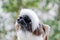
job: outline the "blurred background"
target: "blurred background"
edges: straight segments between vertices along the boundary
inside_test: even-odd
[[[20,13],[19,13],[21,9],[26,8],[31,9],[35,11],[42,22],[46,24],[50,25],[51,29],[49,36],[49,40],[60,40],[60,0],[0,0],[0,40],[17,40],[15,28],[15,22],[17,18]]]

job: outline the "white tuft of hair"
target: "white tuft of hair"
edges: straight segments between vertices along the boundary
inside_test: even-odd
[[[30,9],[23,9],[20,11],[20,15],[18,16],[22,16],[25,15],[29,16],[30,20],[31,18],[32,24],[32,31],[34,31],[38,26],[39,28],[39,25],[40,21],[38,17],[34,11]]]

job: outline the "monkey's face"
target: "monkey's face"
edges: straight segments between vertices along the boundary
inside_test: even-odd
[[[25,31],[29,31],[32,32],[32,22],[30,18],[26,15],[23,15],[22,17],[21,15],[19,19],[17,19],[17,23],[20,24],[21,28],[21,30]]]

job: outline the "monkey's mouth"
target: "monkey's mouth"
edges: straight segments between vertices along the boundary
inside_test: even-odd
[[[22,16],[18,19],[17,20],[18,24],[20,24],[22,30],[27,31],[25,30],[32,32],[32,22],[30,18],[26,15],[25,14],[22,18]]]

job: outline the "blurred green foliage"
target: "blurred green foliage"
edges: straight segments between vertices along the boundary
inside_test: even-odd
[[[6,0],[3,0],[3,5],[4,6],[2,6],[5,11],[10,12],[15,12],[20,10],[20,8],[25,8],[34,7],[38,7],[38,5],[41,0],[9,0],[6,2],[4,2]]]
[[[54,33],[52,36],[51,35],[49,39],[52,40],[60,40],[60,30],[58,30],[60,23],[59,25],[59,21],[55,20],[51,21],[53,20],[49,20],[43,23],[47,24],[51,26],[52,29],[53,27]],[[51,29],[50,31],[52,31]]]
[[[5,0],[3,0],[3,6],[1,7],[3,7],[5,11],[10,12],[14,12],[19,10],[21,3],[22,0],[8,0],[6,3]]]
[[[22,8],[39,8],[38,5],[39,7],[39,3],[43,0],[8,0],[6,3],[5,0],[3,0],[3,4],[2,9],[3,7],[4,11],[9,12],[16,12],[17,15],[16,18],[19,14],[19,10]],[[49,3],[53,3],[53,4],[57,3],[59,5],[58,14],[57,12],[58,15],[55,20],[51,21],[53,20],[49,20],[43,23],[50,25],[53,29],[54,30],[54,34],[51,36],[50,36],[49,40],[60,40],[60,30],[58,30],[58,26],[60,25],[59,23],[60,19],[60,0],[46,0],[46,5],[42,8],[39,10],[45,11],[49,11],[49,8],[47,7]]]

